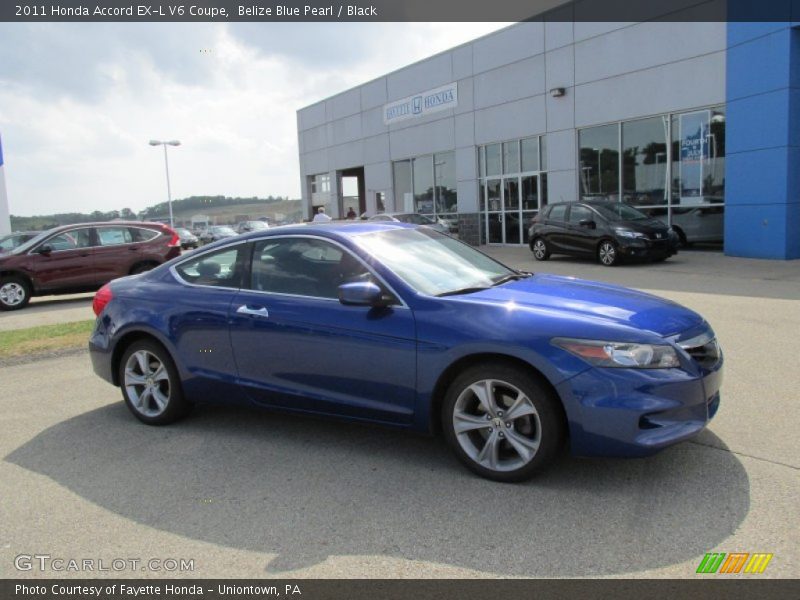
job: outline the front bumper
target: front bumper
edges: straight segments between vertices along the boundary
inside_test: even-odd
[[[662,240],[655,240],[639,238],[621,238],[618,247],[620,254],[627,257],[647,259],[652,258],[668,257],[678,253],[678,245],[677,238],[670,237]]]
[[[570,427],[571,453],[580,456],[616,456],[629,457],[646,456],[700,433],[719,409],[723,362],[721,357],[713,369],[632,369],[592,368],[560,384],[557,389],[565,405]]]

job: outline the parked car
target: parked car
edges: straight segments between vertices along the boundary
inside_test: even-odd
[[[137,222],[110,222],[62,226],[43,232],[0,257],[0,310],[13,310],[25,307],[32,296],[93,291],[115,278],[144,272],[181,254],[178,234],[166,225]]]
[[[722,243],[724,230],[724,206],[696,206],[690,207],[672,206],[672,226],[679,238],[680,242],[683,246],[689,246],[694,243]]]
[[[176,228],[175,230],[178,235],[180,239],[181,248],[185,249],[189,249],[198,248],[200,241],[198,237],[186,228]]]
[[[677,234],[663,222],[652,218],[627,204],[619,202],[594,200],[585,202],[559,203],[550,205],[534,218],[529,229],[529,244],[536,260],[547,260],[553,253],[594,258],[606,266],[612,266],[627,258],[658,260],[663,260],[677,253],[679,241]]]
[[[551,463],[566,442],[577,455],[644,456],[699,433],[719,409],[723,359],[713,331],[700,315],[673,302],[622,287],[550,275],[534,275],[509,268],[464,243],[428,228],[392,223],[359,222],[279,228],[220,242],[138,277],[115,280],[97,292],[94,305],[98,318],[88,345],[96,374],[121,388],[123,399],[135,417],[147,424],[164,425],[185,416],[197,402],[247,403],[273,409],[380,423],[423,432],[442,432],[458,458],[477,474],[504,482],[525,479]]]
[[[18,246],[39,234],[41,232],[17,232],[0,237],[0,255],[9,252]]]
[[[230,226],[211,226],[204,231],[200,236],[200,240],[203,244],[207,244],[227,238],[236,236],[237,232],[233,230]]]
[[[412,213],[394,212],[392,213],[380,213],[372,216],[367,220],[371,221],[396,222],[417,225],[426,226],[442,233],[449,233],[451,228],[439,221],[436,221],[429,217],[418,213]]]
[[[256,220],[254,221],[244,221],[239,223],[237,227],[237,231],[239,234],[246,233],[253,231],[259,231],[264,230],[269,228],[269,224],[264,221]]]

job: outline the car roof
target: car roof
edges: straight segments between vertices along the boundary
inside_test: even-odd
[[[106,221],[102,222],[91,222],[62,225],[46,230],[31,233],[41,234],[42,233],[57,233],[75,228],[88,227],[118,226],[129,227],[155,227],[162,228],[169,227],[168,225],[156,222],[138,221]]]

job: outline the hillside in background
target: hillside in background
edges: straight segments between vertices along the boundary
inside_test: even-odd
[[[194,215],[207,215],[214,224],[234,224],[239,221],[244,220],[267,218],[271,223],[296,222],[302,219],[301,201],[281,197],[251,198],[233,198],[222,196],[194,196],[189,198],[174,200],[172,204],[176,226],[188,226]],[[99,221],[110,221],[115,219],[168,221],[169,217],[168,202],[162,202],[137,213],[128,208],[108,211],[95,211],[91,213],[64,213],[26,217],[11,215],[11,226],[13,231],[43,230],[62,225]]]

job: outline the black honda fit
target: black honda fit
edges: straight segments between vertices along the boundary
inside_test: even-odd
[[[537,260],[547,260],[551,254],[564,254],[598,259],[604,266],[612,266],[627,258],[650,260],[663,260],[677,253],[679,239],[676,233],[663,222],[653,218],[625,203],[609,201],[590,201],[553,204],[541,211],[531,222],[529,232],[530,248]]]

